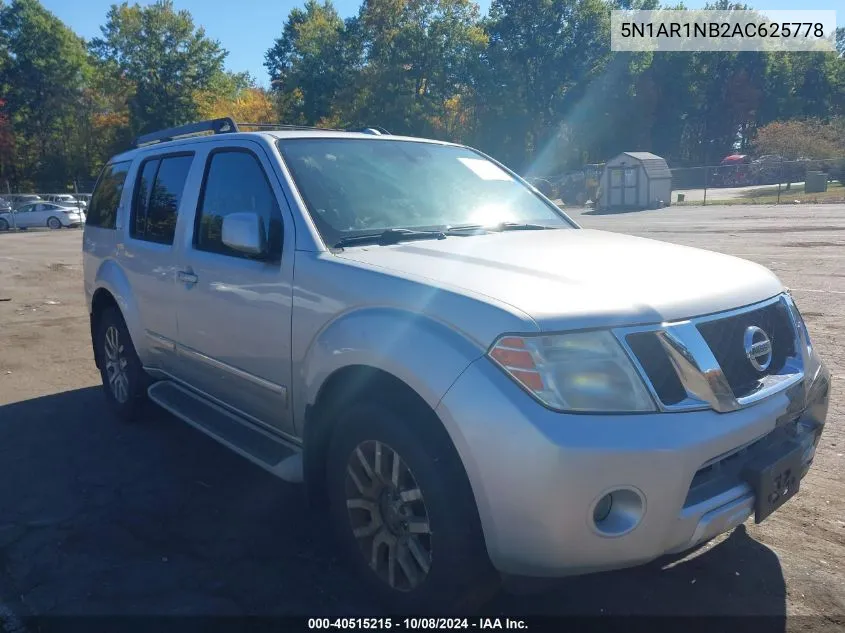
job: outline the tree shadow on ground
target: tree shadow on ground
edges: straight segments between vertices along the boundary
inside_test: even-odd
[[[138,424],[119,423],[109,412],[100,387],[65,392],[0,407],[0,509],[0,571],[0,585],[12,583],[1,594],[23,597],[15,608],[26,614],[116,614],[368,616],[380,611],[337,557],[325,519],[307,507],[300,487],[282,482],[154,406]],[[742,526],[723,542],[680,562],[663,560],[636,569],[553,581],[539,593],[516,595],[503,592],[483,609],[483,614],[557,615],[717,615],[758,614],[784,616],[786,589],[776,554],[749,537]]]

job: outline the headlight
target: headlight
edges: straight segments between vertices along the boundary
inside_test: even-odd
[[[502,336],[489,350],[488,355],[515,380],[547,406],[562,411],[587,412],[647,412],[656,410],[655,404],[630,360],[612,334],[607,330],[543,336]]]
[[[820,361],[814,350],[810,335],[804,320],[792,297],[788,295],[787,303],[792,314],[793,321],[798,331],[798,342],[802,345],[803,349],[799,350],[802,354],[804,366],[805,384],[808,390],[820,367]]]

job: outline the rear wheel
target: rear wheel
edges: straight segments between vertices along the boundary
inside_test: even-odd
[[[137,418],[146,403],[146,390],[149,384],[149,379],[140,362],[122,316],[116,307],[109,307],[104,310],[98,319],[95,344],[105,395],[112,408],[121,419],[131,421]]]
[[[54,217],[50,217],[47,221],[47,226],[51,229],[58,229],[62,228],[61,222],[58,218]]]
[[[9,225],[8,221],[2,218],[0,218],[0,231],[5,231],[9,229]]]
[[[342,416],[331,442],[327,472],[328,497],[332,520],[341,547],[378,599],[397,612],[468,613],[484,603],[499,588],[500,580],[488,558],[473,496],[458,456],[442,429],[431,428],[432,423],[413,414],[409,407],[398,407],[385,403],[359,403],[351,406]]]

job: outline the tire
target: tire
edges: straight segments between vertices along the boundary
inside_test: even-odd
[[[9,222],[2,218],[0,218],[0,231],[7,231],[9,228]]]
[[[63,228],[61,222],[58,218],[54,217],[50,217],[47,221],[47,227],[54,230]]]
[[[102,312],[97,322],[95,348],[97,355],[105,396],[115,414],[124,421],[135,421],[144,410],[147,402],[146,393],[150,381],[141,364],[122,316],[116,307],[109,307]]]
[[[502,580],[489,561],[473,495],[461,462],[445,431],[414,411],[415,405],[407,406],[372,401],[353,404],[340,416],[329,447],[326,477],[330,517],[341,549],[375,596],[393,613],[469,614],[482,605],[498,590]],[[400,457],[399,490],[404,491],[405,503],[391,489],[395,455]],[[389,563],[391,549],[396,553],[392,586],[390,580]],[[371,480],[358,457],[359,450],[374,474]],[[375,475],[376,453],[381,450],[381,475]],[[373,548],[379,552],[375,569],[370,562]]]

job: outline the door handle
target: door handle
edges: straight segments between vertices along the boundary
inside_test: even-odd
[[[198,278],[195,274],[185,271],[178,271],[177,275],[179,280],[184,283],[189,284],[195,284],[198,282]]]

